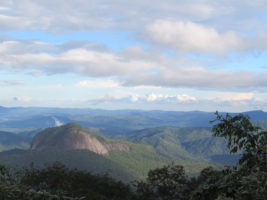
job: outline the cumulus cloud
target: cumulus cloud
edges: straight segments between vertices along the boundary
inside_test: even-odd
[[[201,97],[203,98],[193,96],[188,94],[179,94],[175,95],[171,94],[155,93],[149,93],[145,94],[137,93],[121,96],[121,95],[112,94],[106,95],[98,99],[92,100],[88,102],[92,104],[90,105],[106,106],[110,107],[118,105],[122,106],[126,106],[127,108],[132,107],[143,109],[156,109],[158,108],[170,110],[205,110],[213,112],[215,110],[224,110],[228,112],[237,112],[250,110],[257,109],[261,109],[266,108],[267,104],[267,99],[257,97],[254,93],[230,92],[217,92],[219,93],[214,93],[209,96]]]
[[[15,44],[20,48],[24,44],[11,41],[7,42],[3,42],[0,46],[2,50],[0,57],[0,62],[3,67],[1,69],[6,69],[8,67],[17,70],[23,70],[30,69],[34,71],[42,71],[48,73],[66,73],[71,72],[84,75],[93,76],[104,76],[121,75],[131,73],[136,73],[141,70],[145,70],[151,68],[153,63],[148,62],[141,60],[136,59],[130,60],[132,59],[122,57],[113,53],[94,50],[90,50],[82,48],[69,49],[63,52],[51,54],[51,52],[43,49],[42,51],[36,52],[18,51],[15,47],[13,52],[10,52],[10,48],[6,48],[6,43]],[[33,48],[36,48],[40,45],[38,44]]]
[[[194,0],[167,0],[163,1],[159,0],[148,0],[144,1],[140,0],[131,1],[105,0],[92,0],[88,1],[80,0],[41,0],[37,1],[33,0],[8,0],[0,2],[0,26],[2,30],[18,29],[45,30],[53,32],[80,31],[96,29],[106,29],[123,28],[142,29],[143,25],[149,23],[154,20],[162,17],[195,20],[207,20],[211,21],[215,18],[221,20],[221,25],[231,24],[235,25],[240,24],[248,18],[253,18],[257,19],[256,15],[262,11],[266,10],[266,2],[263,0],[252,1],[246,0],[237,0],[228,2],[217,0],[208,0],[204,1]],[[237,23],[232,21],[234,17],[241,22]],[[264,20],[260,24],[264,24]],[[246,27],[246,23],[242,26]]]
[[[93,100],[89,101],[92,105],[101,105],[99,106],[107,105],[111,106],[116,104],[123,105],[134,106],[147,109],[148,107],[154,109],[160,106],[164,106],[159,108],[161,108],[178,110],[182,108],[184,110],[207,110],[212,111],[220,109],[224,110],[228,110],[228,112],[240,111],[241,110],[262,109],[267,106],[267,102],[266,99],[259,98],[255,96],[251,93],[239,93],[237,92],[227,93],[221,92],[223,93],[215,94],[209,97],[198,98],[194,96],[186,94],[179,94],[175,95],[167,94],[155,93],[141,94],[137,94],[139,93],[122,96],[118,96],[114,94],[104,96],[98,99]],[[232,94],[232,98],[228,97]]]
[[[197,98],[186,94],[171,95],[167,94],[151,93],[149,94],[133,94],[124,96],[106,95],[99,99],[95,100],[92,101],[95,102],[100,103],[115,102],[119,102],[138,103],[176,103],[189,103],[196,102],[197,100]]]
[[[193,66],[187,66],[181,67],[177,66],[177,68],[166,67],[166,68],[160,70],[160,72],[156,74],[143,74],[129,78],[125,84],[128,86],[145,85],[149,85],[165,87],[188,87],[199,88],[222,89],[232,89],[236,88],[243,89],[249,89],[265,87],[267,86],[266,75],[265,73],[261,74],[257,74],[253,72],[249,71],[238,71],[216,70],[208,70],[203,67]]]
[[[183,52],[199,52],[203,53],[208,52],[222,53],[231,50],[237,50],[243,48],[243,42],[241,38],[233,32],[229,31],[225,33],[221,34],[211,27],[205,26],[188,21],[159,20],[158,20],[153,23],[149,25],[146,29],[148,36],[152,41],[162,45],[171,47]]]
[[[120,86],[120,83],[117,81],[110,79],[98,79],[96,80],[85,80],[79,81],[76,85],[77,87],[88,88],[115,88]]]
[[[83,48],[75,48],[61,49],[62,45],[54,45],[30,41],[27,48],[26,42],[12,41],[3,41],[0,45],[0,70],[15,70],[30,73],[32,70],[33,75],[72,73],[90,77],[105,78],[106,84],[97,82],[97,84],[109,85],[113,87],[121,85],[123,86],[156,87],[188,87],[218,89],[232,89],[241,88],[246,89],[267,87],[267,74],[263,73],[259,74],[252,71],[248,71],[242,70],[238,71],[221,69],[213,70],[200,66],[189,60],[181,57],[172,57],[139,48],[131,48],[117,53],[95,49]],[[89,87],[94,83],[85,81],[80,83],[80,86]],[[36,53],[33,49],[39,49]],[[55,49],[55,51],[50,51],[50,49]],[[25,50],[22,46],[26,46]]]
[[[183,95],[178,95],[176,96],[177,100],[182,102],[191,101],[197,101],[196,97],[191,96],[186,94],[181,94]]]
[[[101,0],[93,0],[89,1],[79,0],[74,1],[70,0],[48,0],[44,1],[24,0],[0,1],[0,30],[41,30],[56,33],[99,30],[107,29],[116,30],[128,30],[141,33],[146,26],[147,33],[152,40],[157,43],[187,52],[193,50],[199,52],[206,52],[219,53],[232,50],[248,48],[259,49],[266,48],[267,44],[260,43],[261,38],[265,38],[264,33],[260,33],[265,24],[265,17],[259,17],[260,14],[265,12],[267,8],[267,3],[263,0],[252,1],[246,0],[239,0],[226,2],[218,0],[209,0],[205,1],[193,0],[168,0],[126,1],[111,0],[107,1]],[[248,33],[258,33],[256,37],[244,47],[244,40],[249,39],[240,37],[237,33],[243,32]]]
[[[144,99],[149,102],[161,101],[172,102],[185,102],[196,101],[198,100],[194,97],[186,94],[174,95],[170,95],[156,94],[152,93],[152,94],[147,95]]]

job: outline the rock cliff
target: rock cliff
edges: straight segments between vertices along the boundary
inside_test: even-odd
[[[130,147],[126,144],[119,141],[111,140],[98,136],[93,135],[89,131],[77,124],[71,123],[66,125],[58,127],[52,128],[48,128],[43,131],[39,133],[35,136],[31,145],[31,149],[35,150],[45,148],[55,148],[65,150],[82,149],[86,149],[96,153],[104,155],[109,153],[111,151],[130,151]]]

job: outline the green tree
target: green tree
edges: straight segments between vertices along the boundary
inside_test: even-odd
[[[186,199],[195,200],[266,200],[267,198],[267,143],[267,132],[258,127],[254,126],[249,119],[249,117],[241,114],[232,117],[229,114],[221,115],[216,111],[216,119],[212,122],[216,123],[213,128],[213,134],[217,137],[224,137],[228,142],[228,146],[230,153],[237,153],[241,156],[237,164],[233,166],[227,167],[219,171],[212,168],[207,168],[203,170],[198,177],[193,177],[189,179],[184,172],[183,167],[171,165],[158,169],[150,171],[146,180],[137,183],[137,191],[141,199],[170,200],[182,200]]]
[[[59,163],[54,163],[53,165],[42,169],[40,169],[33,167],[24,169],[17,172],[12,172],[4,167],[0,167],[0,200],[17,200],[15,199],[25,200],[84,200],[88,199],[93,200],[129,200],[134,198],[134,194],[131,190],[129,185],[113,179],[107,175],[93,175],[90,173],[85,171],[74,169],[69,169]]]
[[[225,169],[221,171],[222,177],[216,182],[205,187],[200,187],[193,195],[192,199],[209,199],[210,194],[215,195],[217,199],[253,200],[263,200],[267,199],[267,132],[258,127],[253,125],[248,116],[242,114],[231,117],[228,113],[224,116],[216,112],[216,120],[212,121],[216,123],[213,129],[214,136],[227,138],[230,153],[237,153],[241,154],[241,157],[236,165]]]
[[[184,200],[188,199],[189,189],[188,184],[189,180],[185,173],[184,168],[181,166],[172,164],[166,166],[149,171],[146,181],[143,181],[137,182],[137,193],[139,194],[139,198],[141,199],[148,200],[162,200],[179,199]]]
[[[124,183],[115,180],[107,175],[94,175],[88,172],[76,169],[72,169],[66,168],[63,164],[59,163],[54,163],[54,164],[43,169],[32,168],[24,170],[22,179],[21,180],[21,184],[29,186],[36,190],[45,190],[50,192],[53,194],[58,194],[65,195],[71,197],[76,197],[88,199],[93,200],[106,200],[110,199],[115,200],[119,200],[130,199],[133,195],[130,186]]]

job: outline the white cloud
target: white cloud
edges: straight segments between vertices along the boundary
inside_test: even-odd
[[[248,0],[223,1],[219,0],[207,0],[203,1],[195,0],[167,0],[163,1],[159,0],[148,0],[144,1],[138,0],[133,1],[103,0],[92,0],[88,1],[80,0],[42,0],[38,1],[30,0],[15,0],[7,1],[0,1],[0,30],[41,30],[56,33],[87,31],[108,29],[115,30],[127,30],[141,32],[148,26],[148,32],[152,39],[158,43],[166,45],[187,52],[192,50],[200,52],[214,52],[219,53],[231,50],[248,48],[244,43],[244,39],[240,38],[237,33],[253,34],[258,33],[256,37],[250,43],[249,48],[262,48],[266,49],[267,45],[259,42],[261,38],[260,33],[265,25],[266,21],[264,17],[258,16],[266,11],[267,5],[265,0],[250,1]],[[162,30],[160,26],[164,27]]]
[[[138,102],[139,101],[140,95],[134,94],[136,95],[131,95],[130,98],[131,102]]]
[[[247,93],[230,92],[226,92],[224,93],[220,93],[219,96],[218,94],[214,100],[215,101],[242,101],[253,100],[255,94],[251,92]]]
[[[147,101],[150,102],[157,101],[163,99],[167,99],[168,97],[168,95],[157,94],[151,93],[153,94],[149,94],[146,98]]]
[[[178,95],[176,96],[177,100],[182,102],[191,101],[197,101],[196,97],[191,96],[186,94],[181,94],[183,95]]]
[[[114,102],[119,102],[138,103],[165,103],[169,102],[176,103],[180,102],[181,103],[189,102],[193,102],[197,101],[196,97],[195,97],[185,94],[171,95],[167,94],[152,93],[148,94],[134,94],[122,96],[109,95],[105,95],[105,96],[97,100],[93,100],[99,103]]]
[[[145,98],[148,102],[161,101],[163,100],[168,102],[172,101],[173,102],[177,101],[178,102],[184,102],[197,101],[196,97],[191,96],[186,94],[173,95],[169,95],[157,94],[152,93],[152,94],[147,95],[147,97]]]
[[[120,83],[117,81],[109,79],[103,79],[105,80],[99,79],[95,80],[85,80],[79,81],[76,85],[77,87],[92,88],[115,88],[120,86]]]
[[[101,87],[107,87],[130,86],[138,88],[175,87],[207,88],[212,89],[240,89],[249,90],[257,88],[265,88],[267,85],[267,73],[260,74],[252,71],[244,70],[237,71],[233,70],[225,70],[221,69],[213,70],[197,65],[190,60],[179,57],[164,56],[158,52],[136,48],[129,50],[115,53],[101,50],[85,48],[66,48],[61,49],[63,45],[50,45],[45,43],[41,43],[33,41],[26,42],[12,41],[3,41],[0,45],[0,70],[8,70],[31,73],[40,75],[47,74],[55,74],[72,73],[84,76],[91,77],[105,78],[102,84],[100,79],[97,83],[87,82],[81,82],[79,86],[85,86],[89,87],[95,84],[95,86],[103,84]]]
[[[13,100],[15,101],[27,103],[31,102],[33,99],[30,97],[14,97]]]
[[[179,110],[204,110],[213,112],[215,110],[230,112],[236,112],[267,108],[267,102],[266,98],[262,98],[258,97],[253,93],[225,92],[218,92],[216,93],[211,93],[210,96],[205,95],[205,96],[201,98],[187,94],[177,94],[177,95],[162,93],[146,93],[148,94],[136,93],[122,96],[120,95],[112,94],[106,95],[101,98],[90,101],[92,106],[97,105],[101,107],[110,108],[114,106],[118,109],[123,107],[116,107],[117,106],[122,106],[125,108],[152,109]]]
[[[198,52],[203,53],[207,52],[216,53],[222,53],[231,50],[237,50],[243,48],[243,43],[242,39],[237,36],[234,32],[229,31],[225,33],[221,34],[216,30],[214,28],[205,26],[188,21],[161,20],[158,20],[153,23],[149,25],[146,29],[148,36],[152,41],[165,46],[171,47],[183,52]]]
[[[214,0],[207,0],[203,1],[195,0],[167,0],[163,1],[159,0],[138,0],[132,1],[110,0],[92,0],[88,1],[80,0],[26,0],[5,0],[0,2],[0,10],[3,20],[0,16],[0,27],[3,29],[23,29],[48,30],[54,32],[63,31],[80,31],[96,29],[118,28],[123,29],[127,28],[142,29],[143,25],[157,19],[164,17],[175,19],[202,20],[211,21],[215,18],[221,20],[221,24],[225,26],[240,24],[248,18],[253,18],[257,19],[257,14],[266,10],[266,0],[253,1],[245,0],[226,1]],[[220,27],[220,23],[216,26]],[[261,23],[264,24],[264,19]]]

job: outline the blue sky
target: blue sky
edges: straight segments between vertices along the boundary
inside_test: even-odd
[[[148,0],[144,1],[100,0],[93,0],[89,1],[79,0],[74,1],[68,0],[0,0],[0,106],[24,106],[75,107],[83,108],[169,110],[235,111],[260,110],[267,110],[267,4],[267,0],[256,0],[252,1],[244,0],[227,1],[213,0]]]

